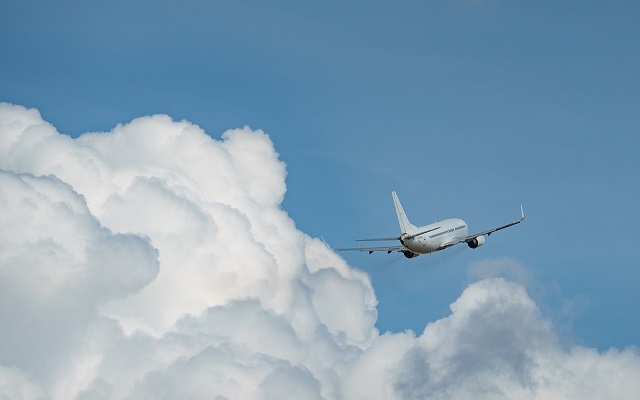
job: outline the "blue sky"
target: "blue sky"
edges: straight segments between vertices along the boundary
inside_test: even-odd
[[[426,323],[450,314],[448,306],[473,279],[473,265],[484,260],[507,259],[506,264],[527,273],[526,287],[546,317],[554,321],[567,340],[599,348],[640,344],[640,274],[635,237],[638,208],[640,61],[638,54],[640,6],[634,2],[516,2],[466,1],[239,2],[203,1],[159,4],[151,1],[46,3],[29,1],[5,1],[0,7],[0,100],[35,108],[61,132],[74,136],[90,131],[105,131],[140,116],[165,113],[177,120],[188,119],[217,139],[226,129],[248,126],[268,132],[288,170],[287,192],[283,205],[299,229],[315,237],[321,236],[334,247],[351,246],[356,238],[395,235],[398,229],[390,192],[397,191],[414,225],[450,217],[462,217],[473,229],[482,230],[517,219],[521,202],[528,216],[524,224],[492,236],[483,248],[454,250],[409,261],[396,254],[342,254],[349,264],[370,274],[379,302],[377,326],[383,331],[423,330]]]

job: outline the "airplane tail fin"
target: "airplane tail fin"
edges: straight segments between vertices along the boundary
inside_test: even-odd
[[[400,227],[403,234],[408,233],[406,234],[411,234],[417,230],[417,227],[413,225],[409,222],[401,204],[395,191],[393,191],[392,194],[397,215]]]

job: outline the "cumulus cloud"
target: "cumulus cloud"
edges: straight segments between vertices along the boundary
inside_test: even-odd
[[[286,192],[286,169],[265,132],[245,128],[227,131],[216,141],[194,124],[160,115],[140,118],[104,133],[87,133],[75,139],[60,134],[34,110],[5,103],[0,104],[0,367],[0,399],[125,399],[130,398],[287,399],[515,398],[638,398],[640,357],[634,348],[601,352],[577,346],[567,348],[520,284],[493,277],[497,270],[511,269],[522,284],[521,273],[506,265],[482,264],[472,272],[481,280],[470,285],[451,306],[451,315],[428,325],[422,333],[379,333],[375,328],[377,300],[367,275],[350,267],[320,241],[300,232],[280,205]]]

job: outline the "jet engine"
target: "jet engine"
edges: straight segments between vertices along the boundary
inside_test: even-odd
[[[421,254],[410,252],[412,251],[406,250],[404,251],[403,252],[404,256],[409,259],[419,256]]]
[[[479,236],[475,238],[472,238],[474,239],[468,241],[467,243],[470,248],[474,249],[481,246],[485,243],[485,239],[484,236]]]

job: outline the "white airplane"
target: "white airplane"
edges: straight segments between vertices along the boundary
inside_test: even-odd
[[[517,221],[495,228],[478,233],[469,235],[468,226],[463,220],[454,218],[419,227],[414,226],[409,221],[397,196],[395,190],[392,194],[399,223],[402,234],[398,237],[363,239],[357,241],[384,241],[399,240],[402,246],[367,247],[361,248],[341,248],[335,250],[342,251],[366,251],[370,254],[376,251],[385,251],[389,253],[396,251],[404,254],[406,258],[411,258],[445,249],[461,243],[466,243],[472,250],[485,244],[485,235],[489,237],[492,233],[520,223],[525,219],[524,212],[521,205],[521,219]]]

